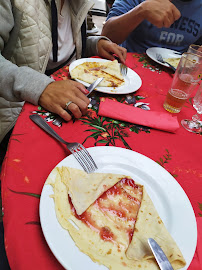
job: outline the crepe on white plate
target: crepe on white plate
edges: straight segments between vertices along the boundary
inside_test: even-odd
[[[121,73],[119,64],[117,60],[113,60],[115,61],[97,62],[84,62],[80,64],[71,70],[71,75],[72,79],[78,79],[90,84],[94,82],[97,78],[103,77],[103,79],[99,84],[98,86],[103,87],[118,87],[124,84],[125,83],[124,78]]]
[[[164,225],[144,187],[132,180],[130,176],[108,173],[97,173],[87,174],[83,171],[78,169],[67,167],[58,168],[56,167],[48,177],[47,184],[53,185],[56,215],[58,220],[62,227],[68,231],[75,243],[82,252],[89,256],[92,260],[109,268],[114,270],[129,269],[136,269],[159,270],[158,266],[147,242],[147,238],[154,238],[159,244],[164,251],[173,266],[174,270],[184,267],[186,263],[180,250]]]
[[[142,81],[138,74],[134,71],[128,67],[127,75],[123,77],[120,71],[120,65],[117,60],[113,61],[97,58],[81,58],[71,63],[69,67],[69,71],[72,78],[79,82],[83,84],[87,87],[99,77],[107,77],[94,89],[100,92],[112,94],[126,94],[134,92],[138,90],[142,86]],[[83,66],[89,66],[92,72],[86,69],[86,73]],[[101,67],[102,65],[101,71],[96,67]]]
[[[160,54],[162,56],[163,60],[168,62],[176,68],[180,60],[181,56],[178,52],[170,49],[158,47],[151,47],[146,50],[146,54],[154,61],[161,65],[168,67],[170,66],[166,63],[163,63],[157,60],[157,56],[155,55]]]
[[[185,270],[188,269],[195,252],[197,240],[197,231],[196,220],[194,212],[190,202],[185,192],[175,179],[165,169],[149,158],[137,152],[118,147],[108,146],[98,146],[88,148],[88,150],[97,164],[99,173],[110,173],[130,176],[134,180],[145,188],[165,226],[172,237],[176,242],[181,251],[186,262],[186,266],[181,269]],[[107,270],[107,267],[102,264],[95,263],[92,259],[78,248],[67,230],[63,228],[57,220],[54,201],[52,198],[53,193],[53,189],[47,180],[44,186],[41,194],[39,211],[42,230],[48,245],[55,256],[65,269],[72,270],[82,269],[95,270]],[[60,168],[67,167],[76,168],[82,170],[82,168],[73,155],[69,155],[56,166]],[[54,169],[51,173],[52,180],[58,175],[57,170]],[[66,194],[61,192],[61,196]]]

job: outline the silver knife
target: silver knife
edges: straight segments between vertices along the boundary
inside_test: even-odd
[[[149,238],[148,241],[148,243],[151,249],[158,264],[161,270],[173,270],[173,268],[165,254],[161,248],[155,240],[151,238]]]
[[[89,96],[91,93],[98,85],[103,79],[103,77],[102,77],[100,78],[99,78],[94,82],[91,84],[90,85],[87,89],[89,91],[87,95],[86,93],[86,96]],[[59,126],[64,120],[60,117],[58,116],[53,122],[54,125]]]
[[[99,86],[98,85],[103,79],[103,77],[99,78],[88,87],[87,90],[90,92],[85,96],[89,96],[92,91],[97,87],[95,86]]]

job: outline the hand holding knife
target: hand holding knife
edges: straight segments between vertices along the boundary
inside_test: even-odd
[[[103,79],[103,77],[102,77],[100,78],[99,78],[94,82],[91,84],[90,85],[87,89],[89,92],[85,95],[88,96],[91,94],[91,93]],[[53,122],[54,125],[59,126],[64,120],[60,117],[58,116]],[[68,112],[72,117],[72,114],[69,110]]]
[[[88,87],[87,90],[90,92],[85,96],[89,96],[90,94],[96,87],[103,79],[103,77],[102,77],[100,78],[99,78]]]

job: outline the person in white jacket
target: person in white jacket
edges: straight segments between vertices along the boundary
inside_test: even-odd
[[[0,0],[0,144],[0,170],[11,130],[15,123],[23,105],[24,100],[36,105],[39,104],[49,111],[58,114],[67,121],[71,119],[71,115],[64,108],[69,101],[73,102],[67,107],[77,119],[86,112],[89,101],[85,95],[87,91],[83,85],[77,82],[70,80],[56,82],[48,76],[63,65],[71,63],[74,59],[96,55],[112,60],[114,59],[112,54],[116,54],[123,63],[126,57],[126,50],[118,46],[105,37],[90,37],[86,38],[86,24],[85,19],[89,9],[93,6],[93,2],[86,0]],[[0,269],[10,269],[6,258],[2,240],[0,243],[1,256],[0,261]],[[3,239],[3,229],[2,222],[0,222],[0,238]]]
[[[116,54],[123,63],[126,57],[126,50],[113,43],[106,37],[86,37],[86,23],[85,19],[89,9],[93,6],[93,2],[89,0],[17,0],[13,1],[9,0],[1,0],[0,5],[0,112],[0,142],[14,125],[23,105],[22,101],[27,101],[35,105],[39,104],[47,110],[57,114],[67,121],[71,120],[71,115],[65,110],[65,106],[69,101],[73,102],[67,107],[77,119],[86,112],[89,100],[85,95],[87,91],[83,85],[77,82],[71,80],[63,81],[55,81],[48,76],[55,70],[65,64],[69,64],[76,59],[96,55],[112,60],[114,59],[113,54]]]

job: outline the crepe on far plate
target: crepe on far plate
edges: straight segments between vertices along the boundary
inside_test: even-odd
[[[165,252],[174,269],[179,269],[187,265],[182,254],[177,245],[165,227],[154,206],[144,187],[134,181],[131,177],[124,175],[105,173],[97,173],[87,174],[83,171],[77,169],[66,167],[56,167],[51,173],[46,181],[53,186],[55,207],[57,218],[62,227],[68,231],[75,243],[81,251],[89,256],[93,261],[104,265],[112,270],[131,269],[158,270],[159,268],[147,242],[147,238],[154,238]]]
[[[91,84],[92,83],[97,79],[100,77],[104,78],[100,83],[98,86],[101,87],[118,87],[124,84],[124,79],[120,71],[120,67],[118,62],[119,61],[115,60],[114,61],[98,62],[85,62],[77,66],[73,69],[72,68],[71,75],[72,79],[78,79]]]
[[[180,58],[164,58],[164,61],[168,62],[170,64],[176,68],[177,68],[178,64],[179,64]]]

